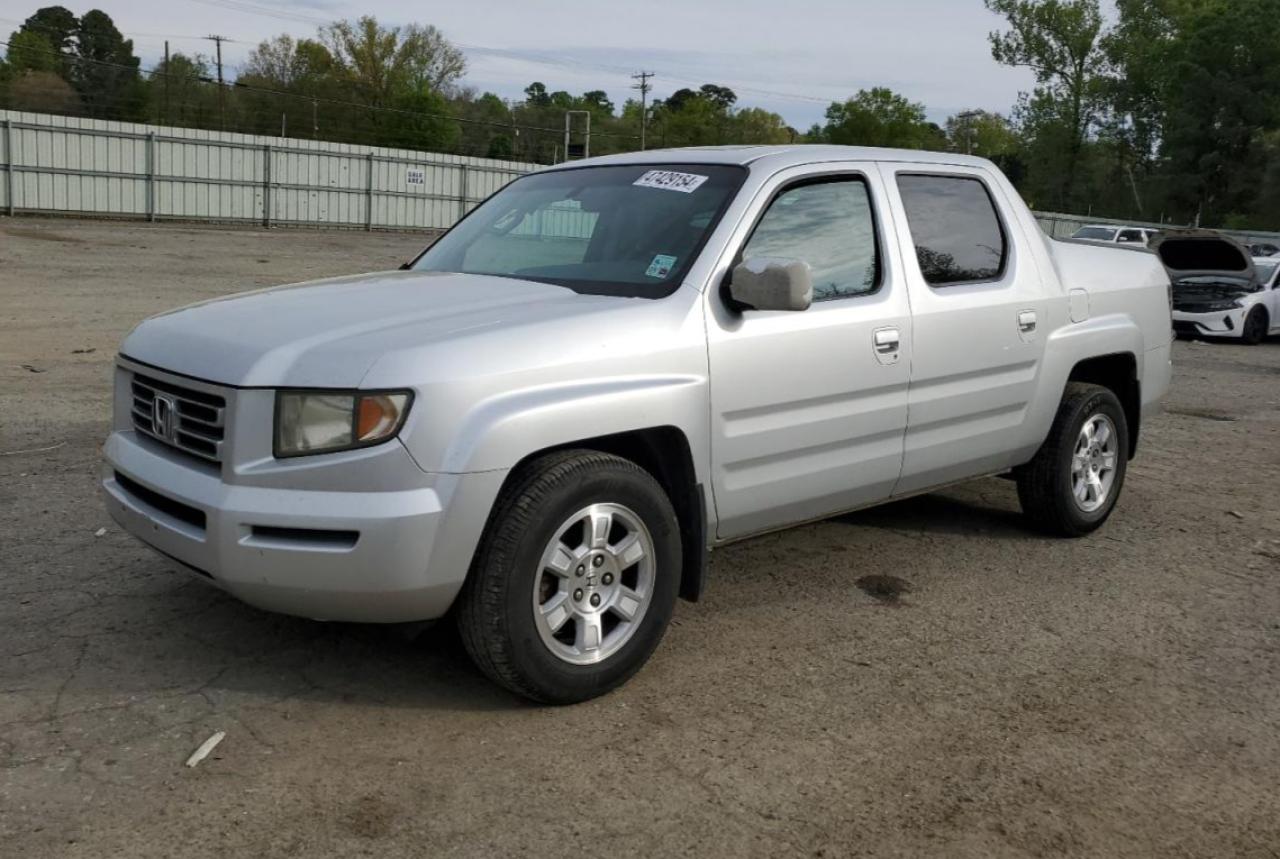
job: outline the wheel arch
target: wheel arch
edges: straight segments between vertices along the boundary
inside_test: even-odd
[[[1111,390],[1121,403],[1128,427],[1129,445],[1128,455],[1131,460],[1136,455],[1140,430],[1142,406],[1141,383],[1138,374],[1137,356],[1131,352],[1118,352],[1081,360],[1074,365],[1068,376],[1067,383],[1079,382],[1097,385]]]
[[[697,602],[703,591],[708,560],[708,512],[705,488],[698,480],[694,463],[693,449],[686,433],[677,426],[664,425],[637,429],[557,443],[528,453],[508,472],[498,497],[523,469],[533,461],[548,454],[569,450],[587,450],[610,454],[631,461],[645,470],[662,486],[674,508],[680,529],[682,562],[679,595],[686,600]]]

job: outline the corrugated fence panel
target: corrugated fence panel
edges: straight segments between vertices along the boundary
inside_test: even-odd
[[[125,215],[134,217],[395,229],[444,229],[476,203],[536,165],[405,150],[113,122],[0,110],[0,211]]]

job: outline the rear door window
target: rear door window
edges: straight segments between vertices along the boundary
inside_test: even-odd
[[[903,174],[898,177],[898,184],[921,271],[926,281],[932,286],[942,287],[996,280],[1003,275],[1007,263],[1008,247],[1006,235],[992,199],[984,183],[974,177]]]

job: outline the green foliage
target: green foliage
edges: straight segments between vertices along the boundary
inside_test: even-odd
[[[80,19],[76,32],[76,55],[82,61],[71,65],[69,79],[78,92],[88,114],[95,117],[126,120],[144,120],[146,112],[145,90],[138,72],[140,61],[134,54],[132,41],[124,39],[108,15],[98,10],[91,10]]]
[[[915,149],[945,149],[945,139],[940,129],[927,121],[924,105],[912,102],[886,87],[859,91],[857,95],[842,103],[834,103],[826,110],[826,123],[816,135],[820,141],[834,144]]]
[[[209,60],[199,54],[189,57],[181,53],[173,53],[168,61],[159,63],[146,85],[151,120],[161,124],[185,127],[212,127],[218,122],[218,103],[216,89],[207,82],[212,78]]]
[[[16,78],[27,72],[58,72],[62,66],[61,62],[48,37],[37,31],[24,29],[13,34],[9,39],[10,44],[6,59],[9,73]]]
[[[5,73],[4,102],[15,108],[62,113],[77,113],[111,119],[134,120],[146,118],[146,89],[138,73],[139,59],[134,55],[132,42],[123,38],[108,15],[99,10],[91,10],[80,19],[63,6],[41,8],[23,23],[22,28],[10,37]]]
[[[1005,16],[1010,29],[990,36],[993,58],[1005,65],[1027,67],[1034,72],[1038,86],[1019,106],[1018,113],[1027,136],[1030,162],[1057,164],[1057,178],[1045,170],[1035,171],[1037,196],[1054,197],[1054,206],[1068,212],[1077,201],[1079,163],[1086,140],[1103,107],[1108,68],[1107,56],[1103,43],[1103,22],[1098,0],[984,0],[989,10]]]
[[[1115,12],[1103,17],[1099,0],[981,0],[1004,21],[989,41],[995,61],[1032,70],[1034,83],[1007,115],[971,110],[949,117],[943,129],[930,122],[924,106],[887,88],[869,88],[828,107],[823,121],[801,135],[774,112],[739,104],[737,93],[721,83],[682,88],[643,107],[635,97],[618,106],[599,87],[577,94],[535,80],[515,103],[460,87],[466,57],[434,27],[415,24],[389,28],[370,16],[322,27],[313,39],[281,35],[260,43],[220,93],[209,58],[176,53],[143,76],[133,47],[103,11],[74,12],[58,5],[39,9],[12,35],[0,68],[0,105],[25,109],[450,152],[545,163],[565,158],[565,112],[589,113],[591,155],[636,150],[643,125],[649,146],[822,143],[951,150],[992,158],[1034,206],[1135,219],[1280,228],[1280,39],[1274,38],[1280,0],[1112,0]],[[573,143],[583,143],[586,117],[573,116]]]
[[[353,93],[361,101],[373,107],[381,107],[403,98],[405,93],[427,91],[442,92],[456,82],[466,70],[465,56],[434,27],[413,24],[402,27],[382,27],[373,16],[365,16],[355,21],[339,21],[320,30],[320,40],[333,59],[339,74],[348,82]]]
[[[11,81],[7,95],[7,102],[12,109],[25,111],[55,113],[77,113],[81,105],[74,89],[56,73],[49,71],[28,71]]]

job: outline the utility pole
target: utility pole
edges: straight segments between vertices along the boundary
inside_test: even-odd
[[[318,139],[318,99],[314,96],[312,97],[313,117],[313,139]]]
[[[231,40],[224,36],[218,35],[210,35],[205,37],[207,40],[214,41],[216,45],[216,60],[218,89],[219,121],[220,129],[225,131],[225,93],[222,54],[222,42]]]
[[[963,122],[963,128],[965,139],[965,155],[971,155],[975,146],[975,139],[977,130],[974,121],[981,116],[981,112],[972,110],[957,114],[956,119]]]
[[[590,158],[590,133],[591,115],[590,111],[569,110],[565,112],[564,143],[566,161],[578,158]],[[571,143],[572,116],[579,115],[585,117],[585,135],[583,143],[576,145]]]
[[[641,141],[640,146],[641,150],[646,149],[647,127],[647,95],[652,88],[648,80],[656,75],[652,72],[642,71],[630,76],[639,82],[631,87],[641,93]]]
[[[172,70],[170,64],[170,52],[169,41],[165,39],[164,79],[163,84],[164,124],[170,124],[170,86],[169,81]]]

